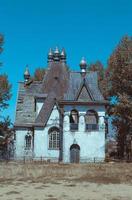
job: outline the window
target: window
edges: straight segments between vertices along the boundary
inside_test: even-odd
[[[49,149],[59,149],[60,139],[59,129],[56,127],[54,127],[50,129],[49,132]]]
[[[85,116],[86,129],[87,131],[91,131],[98,130],[98,117],[97,113],[93,110],[88,110]]]
[[[31,150],[32,140],[32,136],[28,134],[25,136],[25,149],[29,150],[30,148]]]
[[[78,111],[74,110],[72,110],[70,114],[70,128],[73,132],[74,131],[78,130],[78,124],[79,120]]]

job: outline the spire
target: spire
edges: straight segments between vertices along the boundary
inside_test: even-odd
[[[58,47],[56,47],[53,54],[54,60],[55,61],[60,61],[60,52]]]
[[[81,61],[80,62],[80,66],[82,74],[84,72],[85,74],[86,71],[87,63],[84,57],[83,57]]]
[[[53,59],[53,52],[51,47],[48,54],[48,62],[51,62]]]
[[[64,48],[63,48],[60,55],[62,61],[65,62],[66,62],[66,53]]]
[[[26,84],[29,80],[30,78],[30,73],[28,67],[28,66],[27,64],[24,74],[24,80]]]

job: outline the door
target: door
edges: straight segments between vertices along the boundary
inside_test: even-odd
[[[70,162],[73,163],[79,163],[80,159],[80,149],[79,145],[75,144],[73,144],[70,148]]]

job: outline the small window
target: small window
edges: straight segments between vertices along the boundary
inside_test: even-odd
[[[91,131],[98,130],[98,117],[97,113],[93,110],[88,110],[85,116],[86,129],[87,131]]]
[[[74,123],[77,124],[79,120],[78,113],[78,111],[74,110],[72,110],[70,114],[70,123]]]
[[[78,126],[79,118],[78,111],[74,110],[72,110],[70,114],[70,128],[73,132],[74,131],[78,130]]]
[[[31,135],[26,135],[25,138],[25,147],[27,150],[31,149],[32,139]]]
[[[60,139],[59,129],[56,127],[52,128],[49,130],[49,149],[59,149]]]

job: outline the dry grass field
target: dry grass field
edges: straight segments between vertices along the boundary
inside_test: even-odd
[[[24,164],[20,163],[8,163],[0,163],[0,200],[63,200],[124,200],[132,200],[132,163],[117,163],[87,164],[74,164],[70,165],[58,164],[52,164],[28,163]]]

